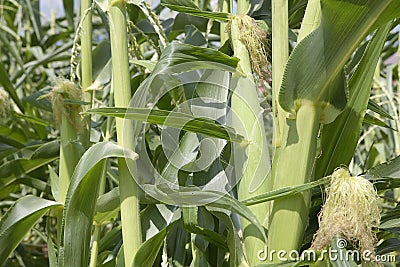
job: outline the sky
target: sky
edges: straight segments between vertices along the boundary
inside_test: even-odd
[[[62,0],[41,0],[40,3],[40,11],[48,18],[50,17],[50,13],[52,9],[53,10],[58,18],[58,16],[63,16],[64,13],[63,2]],[[75,1],[76,3],[79,1]]]

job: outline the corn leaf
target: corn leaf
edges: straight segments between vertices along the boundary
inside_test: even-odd
[[[244,138],[238,134],[231,128],[227,126],[217,124],[217,123],[210,119],[194,117],[185,113],[162,110],[139,108],[100,108],[96,109],[91,109],[85,113],[122,118],[136,120],[177,128],[196,133],[203,134],[207,136],[219,138],[239,143],[244,141]]]
[[[161,248],[164,243],[165,238],[168,232],[169,231],[176,227],[179,221],[175,221],[167,226],[154,236],[143,243],[136,254],[133,262],[132,267],[152,266]]]
[[[352,53],[366,36],[378,27],[389,22],[400,15],[400,2],[395,0],[387,1],[363,0],[348,0],[344,1],[332,0],[321,0],[322,17],[320,26],[297,45],[287,63],[279,96],[279,102],[283,109],[295,115],[303,101],[310,101],[320,107],[322,112],[321,121],[327,123],[333,121],[345,107],[346,99],[345,82],[343,78],[343,68]]]
[[[377,247],[376,252],[379,255],[381,255],[392,252],[400,251],[400,239],[396,238],[390,238],[385,240]]]
[[[264,227],[260,223],[258,219],[250,209],[234,198],[226,194],[220,193],[222,192],[201,190],[195,188],[187,187],[179,190],[175,190],[165,185],[147,185],[143,185],[143,190],[152,196],[166,204],[170,204],[188,206],[202,206],[226,209],[236,213],[243,217],[253,224],[256,229],[260,232],[260,236],[265,240],[267,240]]]
[[[394,120],[394,118],[387,112],[377,103],[371,99],[369,99],[367,108],[372,111],[384,117],[389,119]]]
[[[200,236],[209,242],[221,248],[227,249],[227,247],[225,243],[225,240],[219,234],[214,232],[213,229],[208,229],[204,226],[199,225],[199,221],[198,218],[199,214],[198,207],[183,207],[182,210],[184,226],[184,228],[190,232]]]
[[[8,257],[22,240],[26,234],[45,213],[49,211],[50,208],[63,206],[62,204],[34,196],[26,196],[14,202],[15,203],[2,218],[0,222],[0,265],[3,266]]]
[[[323,177],[332,173],[334,169],[342,164],[348,165],[352,157],[358,141],[362,125],[369,99],[371,86],[375,69],[377,63],[388,32],[391,25],[386,25],[379,29],[374,35],[370,41],[358,66],[349,81],[349,100],[343,112],[337,117],[335,121],[330,124],[324,125],[321,136],[321,141],[322,155],[316,160],[316,169],[315,174],[317,178]]]
[[[39,158],[35,159],[23,158],[17,159],[7,162],[0,166],[0,176],[1,180],[0,185],[4,185],[12,181],[13,179],[29,173],[39,168],[52,162],[59,157],[51,157],[49,158]]]
[[[230,71],[234,71],[238,65],[239,59],[237,58],[228,56],[221,52],[212,49],[199,47],[175,42],[173,42],[166,47],[161,56],[160,59],[156,65],[153,75],[166,71],[168,67],[172,67],[176,66],[178,68],[169,71],[173,73],[181,73],[179,72],[201,69],[218,69]],[[183,65],[179,69],[179,64],[189,63],[187,65]]]
[[[75,26],[74,25],[74,20],[73,22],[74,14],[74,0],[63,0],[63,4],[65,15],[70,26],[71,27]]]
[[[400,156],[397,157],[387,162],[378,165],[372,168],[367,171],[366,176],[368,179],[379,178],[400,178]]]
[[[25,0],[26,6],[28,10],[29,14],[30,20],[32,24],[34,32],[38,40],[42,40],[43,38],[43,31],[41,25],[40,9],[39,5],[39,1],[37,2],[26,0]],[[72,0],[68,0],[70,1]]]
[[[392,219],[380,224],[379,228],[383,229],[400,228],[400,218],[395,218],[397,219]]]
[[[211,19],[223,21],[225,21],[229,20],[232,15],[228,13],[216,12],[205,11],[200,9],[199,8],[193,1],[189,0],[162,0],[161,3],[162,5],[167,7],[171,9],[172,10],[184,13],[195,16]]]
[[[230,267],[235,267],[239,266],[248,267],[250,266],[245,257],[243,244],[231,216],[230,217],[229,211],[223,212],[219,210],[215,210],[212,208],[208,207],[209,211],[221,221],[226,227],[228,232],[227,239],[227,243],[230,255],[229,259]],[[226,255],[220,255],[223,257]]]
[[[287,187],[271,191],[267,193],[263,194],[241,201],[244,205],[249,206],[258,204],[274,200],[280,198],[296,195],[297,194],[306,191],[315,187],[320,186],[327,182],[327,180],[325,179],[318,179],[320,180],[300,185]]]
[[[367,113],[366,113],[364,117],[363,122],[368,124],[375,125],[386,128],[390,129],[394,131],[398,131],[397,130],[391,127],[383,121]]]
[[[8,93],[12,99],[16,104],[21,111],[24,112],[24,108],[19,98],[16,93],[15,89],[9,78],[9,76],[4,67],[2,62],[0,62],[0,85],[4,86],[3,87]]]
[[[87,266],[89,258],[91,232],[100,183],[100,176],[103,170],[103,164],[106,158],[114,157],[125,158],[132,160],[137,159],[137,154],[132,151],[126,150],[116,144],[109,142],[101,142],[93,146],[83,155],[78,164],[71,179],[71,183],[67,195],[65,207],[63,215],[63,226],[64,234],[61,243],[59,261],[59,266]]]

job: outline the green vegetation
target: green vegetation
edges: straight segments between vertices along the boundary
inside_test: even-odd
[[[196,0],[63,0],[63,13],[46,15],[42,13],[50,1],[0,0],[0,266],[91,266],[194,266],[372,266],[395,266],[400,260],[400,155],[399,36],[400,0]],[[352,257],[330,257],[327,248]],[[313,252],[315,257],[300,257]]]

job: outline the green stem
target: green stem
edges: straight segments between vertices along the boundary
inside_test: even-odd
[[[224,44],[229,38],[229,34],[227,31],[227,24],[229,24],[225,22],[221,22],[220,25],[220,46],[222,47]],[[230,13],[231,11],[231,0],[223,0],[222,2],[222,6],[220,7],[220,11],[226,13]]]
[[[65,202],[66,197],[72,175],[79,160],[80,156],[75,144],[73,143],[77,141],[77,134],[75,126],[71,124],[68,118],[63,114],[60,125],[60,136],[61,140],[60,149],[60,154],[59,177],[59,202]]]
[[[398,67],[398,87],[397,92],[399,92],[400,91],[399,87],[400,89],[400,45],[398,45]],[[400,201],[400,188],[396,188],[395,190],[394,188],[394,198],[396,201]],[[397,125],[400,125],[400,105],[398,108],[398,112],[395,114],[395,120],[397,120]],[[400,132],[396,132],[395,134],[397,135],[397,139],[400,140]],[[400,148],[398,148],[396,152],[398,156],[399,154],[400,156]],[[400,43],[400,31],[399,33],[399,37],[398,39]],[[400,101],[397,101],[398,104],[400,104]]]
[[[128,58],[126,14],[126,7],[123,1],[113,2],[110,8],[110,27],[111,49],[113,62],[112,67],[112,83],[114,94],[115,106],[120,107],[127,107],[131,98],[130,77]],[[121,210],[122,233],[124,248],[125,265],[130,267],[142,241],[141,234],[140,215],[138,191],[138,187],[133,177],[134,173],[131,173],[125,159],[120,158],[118,161]],[[135,149],[135,143],[133,138],[126,138],[134,133],[134,127],[133,122],[126,122],[122,119],[116,119],[117,140],[120,145],[130,149]]]
[[[74,125],[71,124],[68,118],[64,115],[62,115],[60,126],[60,152],[59,175],[59,195],[57,201],[65,204],[65,201],[69,186],[72,175],[79,160],[80,156],[75,144],[73,143],[77,141],[77,133]],[[57,215],[57,239],[60,243],[62,232],[62,220],[63,214],[61,210]]]
[[[296,120],[290,120],[286,118],[286,113],[278,105],[277,99],[279,92],[279,87],[275,87],[273,99],[279,113],[278,120],[280,131],[281,143],[275,154],[272,167],[272,175],[274,183],[273,188],[277,189],[288,186],[303,184],[313,179],[313,168],[315,161],[317,138],[319,130],[319,122],[320,116],[317,107],[310,103],[305,103],[299,110],[297,114]],[[274,250],[278,251],[283,250],[287,252],[300,249],[304,233],[308,220],[308,216],[310,201],[310,191],[287,198],[274,200],[268,236],[268,247],[269,251]],[[301,30],[299,35],[298,42],[312,31],[319,26],[320,10],[319,0],[313,0],[308,2]],[[281,11],[277,5],[273,9],[273,16]],[[283,76],[284,65],[279,65],[280,71]],[[283,60],[283,55],[277,55],[277,58]],[[282,75],[277,82],[280,86]],[[273,47],[273,53],[278,52]],[[279,4],[282,1],[273,1]],[[279,36],[280,32],[274,32]],[[278,41],[275,45],[279,45]],[[286,231],[290,228],[290,232]],[[276,36],[273,35],[274,40]]]
[[[99,247],[101,225],[100,225],[96,223],[94,227],[93,242],[92,240],[91,254],[89,267],[95,267],[97,266],[97,262]],[[102,175],[101,173],[100,179],[99,196],[103,195],[105,190],[106,177],[107,171],[107,160],[105,160],[103,164]],[[105,138],[105,141],[109,141],[109,139]],[[108,132],[109,128],[107,128],[107,130],[106,137]]]
[[[82,70],[81,78],[84,99],[85,102],[92,102],[92,92],[84,92],[92,83],[92,13],[90,9],[93,0],[81,0],[81,18],[85,18],[82,24],[81,43],[81,72]],[[90,142],[91,119],[89,115],[87,115],[84,120],[84,128],[81,134],[81,141],[84,147],[88,149]]]
[[[313,176],[313,168],[315,160],[320,115],[317,108],[311,103],[309,104],[304,104],[298,111],[296,120],[286,120],[289,129],[285,133],[283,146],[278,159],[274,166],[276,168],[274,189],[307,183],[311,181]],[[301,246],[304,233],[308,220],[308,214],[310,199],[310,193],[306,192],[295,196],[274,200],[269,229],[268,240],[268,246],[269,250],[282,250],[289,252],[292,250],[298,250]]]
[[[231,100],[231,107],[233,112],[232,119],[232,124],[234,128],[248,140],[248,145],[244,146],[236,144],[234,146],[234,162],[237,179],[240,179],[238,186],[238,199],[242,200],[253,197],[257,195],[265,193],[271,190],[271,179],[266,177],[270,169],[270,162],[261,109],[259,105],[256,87],[253,79],[250,58],[247,48],[240,39],[240,33],[239,26],[241,18],[238,16],[232,20],[231,27],[231,40],[233,47],[234,55],[240,59],[240,64],[247,77],[236,77],[232,78],[233,92]],[[258,251],[264,249],[265,244],[262,240],[262,234],[251,224],[243,218],[241,222],[243,232],[246,255],[251,267],[261,263],[257,256]],[[269,212],[269,204],[250,206],[249,207],[265,227],[267,227]]]
[[[93,237],[93,241],[91,251],[91,256],[90,260],[89,267],[96,267],[97,265],[97,259],[99,248],[99,240],[100,236],[101,226],[96,224],[94,230]]]
[[[282,135],[286,113],[279,105],[278,102],[279,91],[284,71],[285,65],[287,61],[289,53],[288,43],[288,0],[273,0],[271,4],[272,4],[272,65],[272,103],[274,123],[274,133],[273,142],[274,146],[279,147],[282,139]]]

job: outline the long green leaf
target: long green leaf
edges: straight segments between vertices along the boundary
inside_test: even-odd
[[[88,266],[91,232],[100,183],[100,176],[102,172],[104,159],[112,157],[126,158],[134,161],[138,157],[136,153],[125,149],[111,142],[101,142],[90,148],[82,157],[77,166],[71,179],[71,183],[67,195],[63,218],[64,223],[63,228],[64,232],[60,250],[59,266]]]
[[[396,238],[391,238],[384,240],[377,248],[376,254],[380,255],[396,251],[400,251],[400,239]]]
[[[43,31],[41,25],[40,10],[39,5],[39,1],[36,2],[36,1],[25,0],[26,6],[28,10],[29,14],[30,20],[32,24],[34,32],[38,40],[42,40],[43,38]]]
[[[64,10],[65,15],[70,26],[73,27],[74,25],[74,20],[73,22],[74,14],[74,0],[63,0],[63,4]]]
[[[397,157],[387,162],[378,165],[372,168],[367,171],[366,175],[368,179],[377,178],[400,178],[400,156]]]
[[[237,200],[230,196],[221,192],[201,190],[194,188],[187,187],[180,190],[174,190],[167,186],[163,185],[153,186],[155,185],[143,185],[143,190],[153,197],[167,204],[181,205],[186,206],[203,206],[226,209],[239,214],[250,222],[257,228],[264,240],[266,240],[265,229],[260,223],[258,219],[249,208]]]
[[[195,16],[211,19],[223,21],[226,21],[230,19],[232,15],[228,13],[216,12],[205,11],[200,9],[193,1],[189,0],[162,0],[161,3],[162,5],[167,7],[171,9],[172,10],[184,13]]]
[[[371,99],[369,99],[367,108],[372,111],[384,117],[389,119],[394,120],[394,118],[387,112],[377,103]]]
[[[23,239],[26,234],[35,224],[50,208],[63,206],[62,204],[34,196],[27,196],[18,200],[7,212],[2,218],[0,222],[0,264],[2,267],[11,253]]]
[[[385,222],[381,224],[380,224],[379,228],[383,229],[400,228],[400,218],[395,218],[397,219],[392,219]]]
[[[177,128],[196,133],[203,134],[207,136],[219,138],[240,143],[244,141],[243,137],[235,132],[232,128],[218,124],[212,120],[204,118],[197,118],[185,113],[161,110],[138,108],[100,108],[96,109],[91,109],[85,113],[121,118],[137,120]]]
[[[400,2],[396,0],[381,1],[369,0],[321,0],[322,18],[320,26],[297,45],[290,57],[288,62],[280,91],[279,102],[283,109],[290,113],[295,114],[304,101],[310,101],[318,106],[322,112],[321,122],[330,123],[345,108],[346,98],[343,76],[343,68],[349,58],[364,37],[378,27],[400,16]]]
[[[164,243],[165,238],[168,232],[178,225],[178,221],[175,221],[163,229],[158,233],[154,236],[143,243],[136,254],[133,262],[132,267],[152,266],[161,248]]]
[[[300,185],[287,187],[271,191],[267,193],[241,201],[244,205],[249,206],[259,204],[264,202],[271,201],[276,199],[295,195],[302,192],[306,191],[315,187],[320,186],[327,182],[327,180],[325,179],[318,179],[320,180]]]
[[[4,67],[2,62],[0,62],[0,83],[8,93],[13,100],[17,105],[19,109],[23,112],[24,112],[24,108],[19,98],[16,93],[15,89],[9,78],[9,76]]]
[[[166,69],[174,66],[179,67],[180,64],[189,63],[186,65],[182,65],[181,68],[177,68],[174,70],[169,70],[173,73],[176,73],[199,69],[221,69],[233,72],[238,66],[239,58],[228,56],[221,52],[214,50],[215,49],[204,48],[176,42],[173,42],[167,46],[163,52],[154,70],[154,74],[158,74],[169,69]]]
[[[42,158],[34,159],[22,158],[14,160],[7,162],[0,166],[0,179],[1,177],[0,186],[10,182],[10,179],[24,175],[29,173],[57,159],[59,157],[52,157],[50,158]]]
[[[383,121],[367,113],[366,113],[364,117],[363,122],[371,125],[375,125],[386,128],[390,129],[394,131],[398,131],[397,130],[391,127]]]
[[[323,177],[332,173],[334,169],[342,164],[348,165],[352,157],[358,141],[362,125],[369,99],[371,86],[375,69],[377,63],[388,32],[391,25],[386,25],[377,31],[370,41],[360,62],[349,82],[349,100],[343,112],[337,117],[335,121],[330,124],[324,126],[322,130],[321,139],[322,155],[316,160],[316,170],[315,174],[317,178]]]

